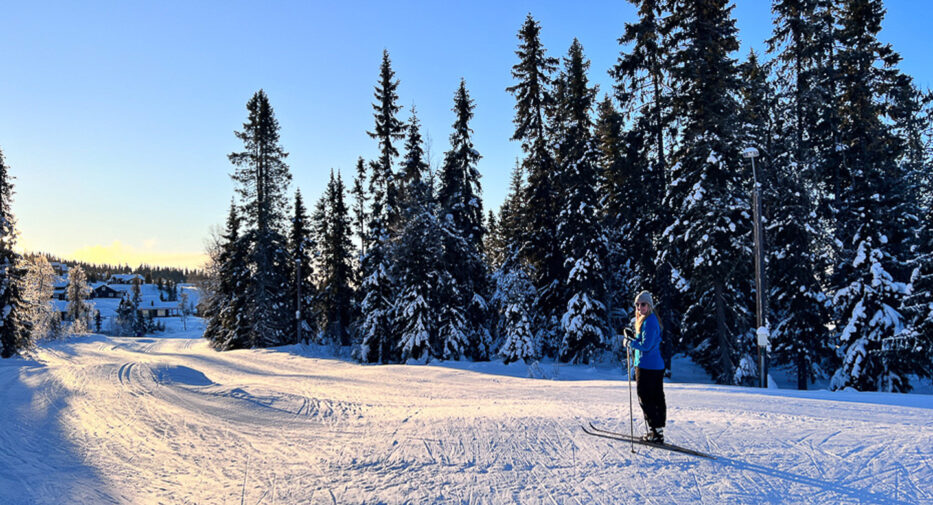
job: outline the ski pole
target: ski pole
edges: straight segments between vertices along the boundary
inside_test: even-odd
[[[629,331],[627,328],[624,332],[625,333],[626,361],[627,365],[626,369],[627,373],[629,398],[630,418],[631,453],[635,453],[634,444],[634,429],[633,425],[634,421],[633,414],[631,378],[630,349],[629,342],[630,338],[628,337]]]

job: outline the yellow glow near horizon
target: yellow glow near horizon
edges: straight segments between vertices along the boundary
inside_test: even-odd
[[[202,268],[208,259],[205,253],[192,253],[161,251],[150,249],[155,246],[155,241],[146,241],[146,249],[140,250],[116,240],[108,245],[94,245],[80,248],[69,254],[63,259],[72,259],[89,263],[120,265],[127,264],[133,267],[143,264],[155,266],[160,266],[195,269]]]

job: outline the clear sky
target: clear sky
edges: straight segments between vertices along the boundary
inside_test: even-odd
[[[516,61],[517,32],[529,11],[542,24],[542,39],[551,56],[563,56],[576,36],[591,62],[590,78],[604,93],[612,89],[606,73],[620,53],[617,41],[626,22],[634,21],[634,9],[625,1],[332,1],[193,1],[121,2],[5,2],[0,20],[0,146],[16,180],[15,213],[23,249],[98,262],[199,266],[210,228],[222,225],[233,191],[227,154],[242,147],[233,134],[246,119],[245,103],[260,87],[267,91],[282,128],[281,137],[294,178],[290,193],[299,187],[310,207],[319,197],[331,169],[340,170],[349,186],[357,157],[374,158],[377,144],[365,134],[373,125],[371,105],[383,48],[388,49],[400,84],[401,117],[406,120],[412,103],[417,107],[435,166],[446,149],[453,119],[451,100],[462,76],[475,103],[474,142],[480,154],[485,208],[499,208],[520,147],[511,141],[514,98],[504,90],[513,83],[509,70]],[[904,56],[902,67],[922,87],[933,86],[933,32],[928,25],[933,4],[925,0],[889,0],[881,38]],[[770,1],[739,0],[734,11],[745,57],[750,47],[760,51],[771,30]]]

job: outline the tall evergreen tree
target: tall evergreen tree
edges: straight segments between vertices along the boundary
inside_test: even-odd
[[[825,374],[824,369],[834,354],[828,332],[823,330],[829,320],[826,296],[820,286],[814,257],[816,237],[813,232],[819,225],[813,203],[816,198],[813,184],[808,183],[809,174],[798,170],[800,164],[795,161],[796,127],[793,100],[779,101],[766,77],[767,70],[759,63],[753,51],[741,68],[743,78],[741,124],[743,131],[742,145],[757,148],[762,155],[756,161],[763,195],[764,221],[768,223],[765,245],[767,270],[765,277],[766,310],[773,325],[771,329],[771,345],[777,362],[791,365],[796,371],[798,389],[807,389],[808,382]]]
[[[384,49],[380,71],[379,83],[375,89],[373,106],[375,121],[374,130],[368,133],[371,138],[376,139],[379,145],[380,156],[377,162],[373,165],[374,169],[380,171],[379,178],[385,180],[385,209],[387,219],[386,223],[390,229],[395,226],[398,216],[398,208],[395,175],[393,168],[394,160],[400,155],[395,143],[404,138],[404,124],[397,116],[402,108],[398,103],[398,89],[400,82],[395,77],[388,51]]]
[[[310,341],[315,337],[316,325],[316,318],[314,312],[314,301],[316,297],[316,290],[313,282],[314,272],[312,257],[316,247],[311,234],[310,225],[300,190],[296,190],[295,196],[291,230],[288,240],[290,263],[290,280],[287,293],[287,299],[290,304],[290,311],[295,327],[293,328],[295,341],[301,335],[301,341]]]
[[[361,288],[360,357],[362,361],[386,363],[397,360],[399,355],[396,336],[391,333],[394,327],[391,308],[393,284],[390,265],[392,229],[398,216],[392,162],[398,154],[394,142],[403,137],[403,123],[396,117],[399,110],[397,90],[399,82],[395,77],[387,51],[383,51],[379,83],[376,87],[374,108],[375,130],[369,134],[379,142],[380,159],[370,164],[371,173],[369,192],[372,199],[366,244],[368,248],[362,260],[362,279]]]
[[[933,377],[933,229],[929,226],[933,221],[933,209],[927,207],[924,217],[926,225],[920,231],[920,252],[916,260],[916,267],[911,278],[911,290],[903,303],[903,311],[909,324],[902,334],[896,336],[888,351],[904,354],[910,362],[913,372],[920,377],[929,378]]]
[[[815,214],[806,220],[811,224],[809,244],[814,272],[822,284],[826,283],[824,272],[832,271],[830,266],[837,253],[835,243],[832,239],[842,178],[839,169],[837,91],[835,61],[835,23],[833,13],[834,0],[776,0],[771,8],[775,16],[773,37],[768,40],[768,52],[773,54],[779,105],[775,111],[781,124],[778,133],[779,149],[769,155],[776,172],[786,167],[796,173],[795,178],[802,186],[797,187],[813,199]]]
[[[899,310],[906,295],[910,272],[912,232],[919,224],[910,196],[910,180],[898,162],[904,144],[892,134],[883,99],[898,76],[896,65],[900,58],[890,47],[879,42],[876,37],[881,28],[884,11],[881,0],[844,0],[840,15],[838,67],[840,91],[839,110],[839,150],[842,155],[841,171],[849,178],[840,195],[837,238],[842,250],[834,272],[835,295],[834,302],[841,331],[839,338],[844,350],[843,364],[835,373],[831,385],[834,389],[848,387],[865,390],[906,391],[910,389],[909,379],[915,359],[885,352],[885,342],[901,332],[906,322]]]
[[[648,162],[636,162],[644,142],[644,135],[636,128],[628,132],[623,131],[623,116],[617,110],[608,94],[597,106],[597,119],[594,128],[594,139],[597,149],[599,192],[599,220],[606,237],[605,282],[605,302],[611,341],[617,330],[629,321],[631,301],[640,287],[652,285],[648,279],[635,273],[643,270],[640,265],[653,264],[656,246],[646,247],[646,240],[633,241],[632,237],[638,236],[636,229],[652,232],[651,228],[643,228],[638,213],[642,207],[630,204],[643,194],[637,178],[641,172],[638,167],[646,167]],[[623,349],[614,342],[609,343],[619,350]]]
[[[630,45],[631,49],[622,53],[609,74],[615,79],[615,95],[625,111],[643,110],[637,117],[637,129],[641,131],[645,138],[643,143],[644,155],[650,166],[649,170],[658,176],[662,192],[665,184],[669,144],[668,137],[671,128],[670,93],[666,91],[668,77],[667,64],[671,49],[669,42],[672,26],[663,20],[667,14],[664,9],[665,0],[632,0],[638,8],[639,18],[636,23],[626,23],[624,34],[619,40],[620,45]]]
[[[372,196],[373,200],[367,240],[369,247],[362,261],[361,305],[360,338],[361,344],[359,357],[362,361],[386,363],[394,360],[396,353],[392,332],[393,322],[391,311],[391,300],[393,284],[390,273],[389,252],[389,237],[385,215],[385,185],[381,181],[379,168],[373,164],[373,180],[376,184],[371,184]]]
[[[453,283],[445,305],[462,308],[465,327],[457,328],[454,323],[460,318],[443,320],[442,327],[450,327],[444,347],[446,357],[470,356],[474,359],[486,359],[491,353],[491,337],[487,323],[487,275],[482,256],[482,244],[484,231],[481,197],[480,175],[476,165],[481,156],[474,147],[469,123],[473,116],[474,104],[462,79],[455,94],[453,110],[456,116],[450,138],[451,148],[445,155],[445,159],[439,175],[438,201],[442,223],[446,230],[444,245],[444,266],[450,274]]]
[[[351,192],[354,199],[352,210],[353,210],[353,222],[354,232],[359,245],[359,254],[357,259],[359,262],[366,251],[366,242],[367,236],[366,223],[368,219],[367,212],[368,198],[368,194],[366,190],[366,165],[364,160],[361,156],[357,161],[356,168],[356,174]]]
[[[662,325],[662,353],[669,369],[671,340],[678,335],[681,304],[671,283],[671,262],[664,258],[677,257],[677,252],[666,252],[660,234],[672,224],[671,210],[659,198],[640,198],[637,210],[630,205],[636,195],[665,194],[671,179],[669,159],[676,138],[676,119],[672,112],[673,97],[670,85],[670,61],[674,47],[672,43],[673,34],[680,29],[670,12],[671,2],[664,0],[639,0],[634,2],[638,9],[638,22],[627,24],[619,42],[623,50],[610,74],[615,80],[615,96],[619,103],[621,120],[631,125],[621,140],[623,146],[606,165],[614,168],[609,175],[604,212],[618,222],[607,231],[612,235],[611,244],[617,249],[610,257],[628,261],[627,267],[613,260],[611,269],[617,276],[610,292],[615,310],[620,315],[637,292],[645,288],[655,292]],[[606,141],[614,141],[611,136],[602,141],[603,150],[610,148]]]
[[[23,288],[23,279],[25,272],[18,253],[14,249],[17,236],[12,208],[13,184],[2,151],[0,151],[0,357],[8,358],[31,346],[30,329],[28,318],[29,308],[24,297]]]
[[[353,252],[350,217],[345,201],[345,188],[339,171],[335,179],[332,171],[326,191],[327,210],[326,214],[327,226],[319,246],[321,251],[321,280],[319,288],[320,324],[327,341],[344,346],[350,345],[350,329],[354,295],[351,285],[353,279],[352,262]]]
[[[541,26],[529,14],[518,33],[519,47],[516,53],[520,61],[512,67],[512,76],[518,83],[506,89],[516,97],[515,130],[512,139],[520,142],[525,156],[522,162],[523,170],[527,177],[522,218],[523,244],[520,249],[531,269],[537,295],[534,312],[537,317],[534,326],[545,353],[556,354],[559,347],[560,325],[559,318],[564,309],[560,296],[559,288],[566,278],[566,273],[556,237],[557,217],[559,211],[556,186],[553,180],[554,160],[549,148],[547,114],[554,102],[551,90],[552,75],[558,64],[557,58],[548,57],[540,39]]]
[[[249,281],[249,274],[247,260],[247,250],[239,234],[241,222],[236,205],[232,201],[227,219],[225,231],[216,247],[211,253],[211,270],[214,277],[212,292],[207,297],[206,313],[207,321],[204,335],[210,342],[212,347],[219,350],[246,348],[250,346],[249,334],[251,326],[248,321],[247,302],[247,288]]]
[[[402,225],[394,249],[394,277],[396,281],[394,311],[402,360],[423,360],[431,358],[442,358],[442,345],[439,340],[441,307],[440,288],[449,284],[448,275],[442,264],[443,258],[442,229],[438,220],[427,179],[428,165],[424,158],[423,141],[420,132],[420,124],[413,108],[411,118],[408,124],[408,134],[405,147],[406,153],[402,168],[402,184],[400,188],[402,216]]]
[[[286,299],[289,282],[289,272],[286,240],[282,232],[287,213],[286,191],[292,177],[285,159],[288,155],[279,143],[279,124],[266,94],[261,89],[247,102],[248,120],[236,135],[244,144],[244,151],[231,153],[228,157],[236,168],[231,176],[237,184],[236,190],[241,202],[241,214],[246,225],[243,238],[249,249],[248,263],[251,274],[247,287],[247,307],[250,330],[249,338],[251,347],[265,347],[289,343],[294,315],[289,313],[290,302]]]
[[[584,58],[582,45],[575,38],[564,60],[564,69],[558,79],[557,115],[562,120],[554,124],[556,132],[556,165],[564,200],[558,219],[557,235],[568,276],[565,282],[565,308],[561,320],[564,336],[561,346],[563,359],[576,362],[589,362],[597,348],[607,344],[606,315],[604,300],[604,272],[606,257],[606,240],[597,217],[598,201],[597,189],[598,183],[597,150],[593,136],[591,115],[597,88],[589,86],[587,72],[590,63]]]
[[[899,352],[909,348],[911,352],[905,353],[917,375],[928,378],[933,377],[933,172],[930,168],[933,162],[933,92],[920,93],[910,82],[903,82],[896,92],[896,125],[898,136],[905,141],[904,150],[900,163],[906,172],[912,175],[913,187],[920,210],[921,226],[917,232],[909,295],[904,299],[903,309],[908,325],[892,351]]]
[[[677,218],[664,232],[667,243],[661,259],[675,266],[673,272],[686,303],[682,331],[692,356],[720,383],[740,383],[754,378],[754,360],[742,355],[750,350],[752,321],[749,315],[753,257],[750,245],[750,207],[747,195],[751,178],[740,162],[737,120],[739,82],[736,62],[729,55],[738,48],[735,24],[725,0],[677,0],[672,10],[673,22],[682,28],[672,35],[671,77],[674,90],[673,111],[683,122],[683,138],[672,155],[671,181],[665,196],[665,202]]]
[[[524,236],[522,219],[524,190],[521,164],[517,163],[513,171],[509,192],[499,211],[499,219],[496,227],[492,228],[496,230],[498,247],[496,268],[491,277],[494,289],[491,306],[499,313],[496,332],[501,340],[498,353],[507,363],[519,360],[530,362],[541,357],[541,347],[535,337],[533,325],[534,319],[533,308],[537,295],[521,252]]]

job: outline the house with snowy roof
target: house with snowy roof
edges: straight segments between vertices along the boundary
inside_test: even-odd
[[[144,277],[138,274],[112,274],[106,283],[111,284],[126,284],[130,285],[135,284],[143,284],[145,279]]]
[[[50,262],[50,265],[57,276],[66,276],[69,270],[69,266],[67,264],[59,262]]]
[[[54,278],[53,283],[53,290],[52,299],[62,300],[66,300],[66,293],[69,282],[67,275],[59,275]]]
[[[91,298],[120,298],[124,295],[125,291],[116,289],[105,283],[96,283],[90,287],[92,287]]]

